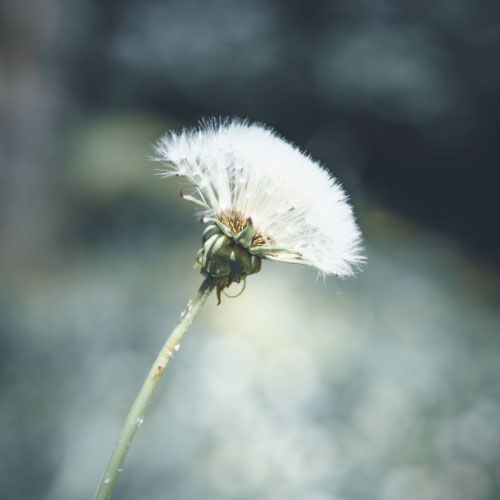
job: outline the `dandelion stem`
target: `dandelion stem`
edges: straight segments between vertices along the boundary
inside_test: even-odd
[[[195,299],[189,302],[187,308],[181,316],[181,320],[169,336],[153,364],[130,410],[110,460],[100,482],[96,495],[94,500],[106,500],[110,499],[120,471],[132,441],[137,430],[142,423],[146,409],[167,365],[180,344],[189,327],[216,285],[218,280],[208,276],[202,284]]]

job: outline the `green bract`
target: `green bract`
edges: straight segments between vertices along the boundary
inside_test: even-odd
[[[223,289],[229,286],[234,282],[238,283],[249,275],[259,272],[261,268],[261,258],[252,253],[251,242],[255,234],[254,228],[251,222],[240,232],[234,235],[217,220],[206,227],[202,237],[203,247],[199,250],[197,261],[203,273],[219,280],[217,286],[217,296],[220,304],[220,295]]]

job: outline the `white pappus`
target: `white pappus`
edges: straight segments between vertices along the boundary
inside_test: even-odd
[[[363,259],[360,248],[361,234],[344,190],[333,176],[317,162],[281,137],[267,126],[238,119],[210,120],[201,121],[199,127],[175,132],[168,132],[155,144],[156,160],[162,162],[165,168],[159,173],[164,176],[178,175],[187,179],[191,185],[191,192],[181,195],[202,208],[204,221],[216,226],[218,230],[241,245],[252,255],[274,261],[312,265],[323,273],[339,276],[351,275]]]

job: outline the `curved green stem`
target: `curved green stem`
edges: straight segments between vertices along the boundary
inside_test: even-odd
[[[145,412],[158,383],[174,353],[178,348],[186,332],[217,283],[216,279],[207,277],[202,284],[196,297],[190,302],[182,315],[179,323],[168,338],[153,364],[130,410],[110,460],[100,482],[96,495],[94,500],[106,500],[110,499],[120,471],[131,443],[138,428],[142,423]]]

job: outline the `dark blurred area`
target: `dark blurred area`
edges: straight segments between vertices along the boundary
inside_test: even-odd
[[[378,1],[0,1],[0,498],[89,498],[148,362],[200,281],[192,265],[201,232],[188,207],[178,197],[179,185],[155,178],[151,145],[164,131],[194,125],[204,116],[240,116],[271,125],[329,168],[350,193],[365,236],[369,265],[356,281],[314,288],[314,276],[295,269],[281,279],[289,301],[264,308],[278,290],[270,278],[252,281],[253,292],[216,310],[213,303],[208,326],[219,347],[213,347],[198,326],[200,345],[244,360],[228,369],[229,379],[243,366],[253,367],[235,390],[211,364],[196,383],[220,396],[221,386],[228,403],[270,382],[273,398],[300,407],[301,419],[269,409],[239,407],[263,425],[255,436],[245,426],[220,445],[226,416],[186,424],[170,414],[166,403],[152,408],[181,428],[163,472],[159,464],[161,422],[151,418],[149,442],[158,455],[148,456],[148,445],[139,443],[117,498],[272,498],[273,499],[492,500],[500,495],[499,233],[497,224],[500,147],[500,2],[466,0]],[[245,350],[254,347],[250,330],[234,351],[233,323],[216,316],[235,318],[251,305],[280,318],[302,308],[301,279],[307,284],[320,330],[308,355],[298,353],[302,344],[298,324],[308,329],[307,318],[296,317],[288,325],[289,337],[280,340],[293,351],[277,361],[296,383],[299,393],[304,382],[291,367],[299,367],[310,385],[310,397],[323,400],[322,406],[296,401],[288,382],[275,386],[268,379],[264,384],[256,374],[264,368]],[[300,462],[289,464],[290,447],[314,444],[323,452],[325,471],[304,452],[304,464],[316,464],[309,475]],[[172,397],[176,380],[195,393],[181,371],[191,369],[197,350],[194,345],[179,358],[164,400]],[[328,358],[321,363],[322,347],[339,348],[350,362],[334,369]],[[214,415],[214,407],[185,403],[187,413]],[[337,333],[335,346],[327,335],[332,328],[351,331],[356,341]],[[173,484],[172,496],[158,496],[165,482]],[[115,393],[130,370],[130,383]],[[281,449],[281,455],[270,456],[263,449]],[[261,352],[272,348],[266,335]],[[408,434],[390,434],[399,425]],[[283,373],[267,367],[269,377]],[[304,426],[307,443],[297,433]]]
[[[411,5],[393,1],[378,2],[227,2],[108,1],[104,2],[4,2],[2,10],[3,135],[2,214],[15,217],[20,197],[40,197],[43,190],[56,190],[51,209],[57,211],[65,169],[67,135],[89,116],[123,112],[144,114],[188,126],[204,116],[237,115],[267,123],[326,163],[347,185],[367,192],[383,206],[402,213],[413,221],[447,233],[479,258],[497,266],[500,240],[496,225],[496,195],[500,149],[496,146],[500,112],[499,18],[500,7],[497,1],[474,2],[442,0]],[[30,180],[27,187],[25,177],[28,168]]]

